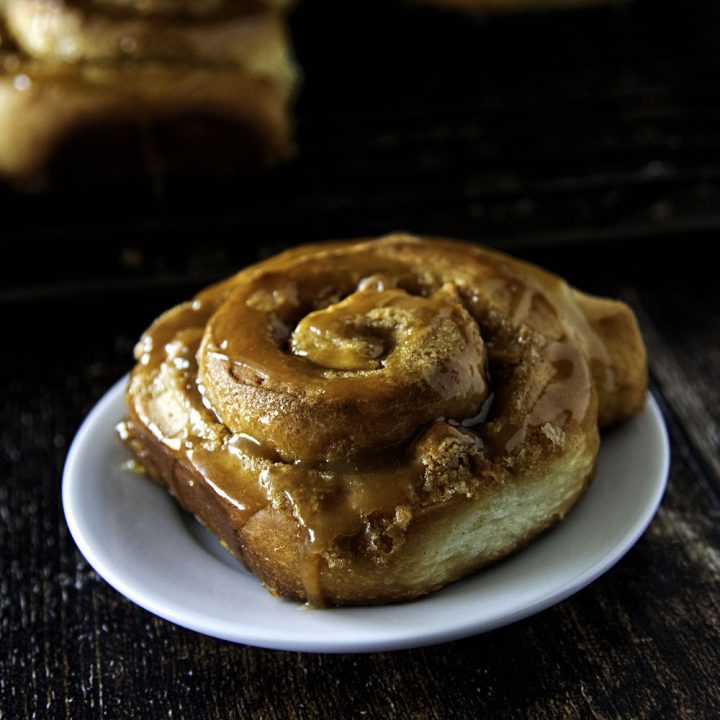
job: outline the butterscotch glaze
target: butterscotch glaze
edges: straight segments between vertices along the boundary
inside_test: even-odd
[[[322,604],[327,573],[347,562],[348,552],[379,566],[393,561],[415,519],[445,503],[462,503],[511,481],[526,467],[538,467],[583,442],[591,453],[597,449],[598,397],[593,366],[609,356],[601,337],[570,307],[565,284],[551,276],[482,249],[448,241],[426,241],[398,234],[376,242],[314,246],[293,250],[245,271],[161,316],[137,344],[137,364],[129,388],[130,422],[149,429],[178,461],[188,462],[206,487],[235,518],[235,552],[243,556],[242,526],[267,509],[291,516],[303,541],[299,594],[315,604]]]

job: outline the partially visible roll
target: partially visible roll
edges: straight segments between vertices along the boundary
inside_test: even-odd
[[[133,8],[104,10],[106,3],[87,0],[9,0],[4,7],[12,33],[0,25],[0,175],[28,189],[40,189],[64,182],[91,183],[101,179],[144,177],[159,179],[179,171],[229,171],[275,163],[290,157],[294,151],[290,113],[297,78],[282,12],[255,2],[219,3],[215,13],[198,17],[148,15]]]
[[[591,480],[599,444],[599,428],[637,413],[644,405],[647,377],[644,346],[631,310],[621,303],[580,294],[557,277],[530,265],[467,243],[394,234],[378,240],[299,247],[244,271],[162,315],[141,339],[127,394],[129,416],[120,434],[154,478],[161,482],[273,591],[318,605],[391,602],[425,595],[518,549],[568,514]]]

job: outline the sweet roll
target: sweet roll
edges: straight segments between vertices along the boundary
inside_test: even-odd
[[[643,408],[646,390],[645,351],[633,314],[625,304],[581,294],[553,274],[485,248],[460,242],[393,234],[380,239],[299,247],[247,269],[162,315],[140,340],[127,393],[129,416],[121,428],[123,437],[150,473],[168,489],[275,593],[321,605],[391,602],[427,594],[519,549],[568,513],[591,481],[599,447],[599,428],[622,420]]]

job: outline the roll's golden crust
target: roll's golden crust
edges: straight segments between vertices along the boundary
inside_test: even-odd
[[[161,316],[140,341],[127,396],[130,415],[121,432],[147,468],[275,592],[316,603],[356,604],[395,601],[426,594],[514,551],[565,515],[585,489],[593,470],[599,442],[598,422],[613,423],[641,409],[646,385],[644,349],[631,311],[625,305],[577,293],[560,279],[533,266],[472,245],[396,234],[378,240],[302,247],[248,269]]]

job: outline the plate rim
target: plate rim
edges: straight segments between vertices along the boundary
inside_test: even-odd
[[[62,476],[62,506],[70,532],[81,553],[99,576],[128,599],[148,611],[179,626],[223,640],[277,650],[335,653],[388,651],[438,644],[490,631],[519,621],[553,606],[586,587],[613,567],[635,544],[645,531],[654,517],[665,493],[670,465],[670,447],[667,429],[657,399],[649,392],[643,414],[647,414],[660,452],[657,475],[654,479],[649,501],[643,507],[630,531],[622,534],[605,553],[560,585],[549,589],[545,594],[525,606],[511,611],[497,613],[493,619],[460,623],[455,626],[435,628],[410,635],[402,634],[395,637],[358,637],[351,642],[345,640],[335,641],[332,636],[310,640],[306,637],[291,638],[267,632],[267,628],[229,627],[227,622],[169,605],[167,601],[139,591],[100,556],[86,536],[85,520],[78,514],[74,494],[83,484],[82,465],[90,437],[97,423],[103,421],[124,394],[128,376],[125,375],[112,385],[95,405],[79,427],[68,452]],[[406,604],[360,608],[329,608],[309,611],[335,614],[356,610],[374,613],[395,612]],[[268,600],[291,603],[296,610],[303,610],[302,604],[280,598],[273,598],[268,594]],[[412,602],[429,601],[442,591]],[[175,499],[168,495],[169,503],[176,504]],[[507,559],[508,563],[525,549]],[[115,416],[113,425],[123,418]]]

